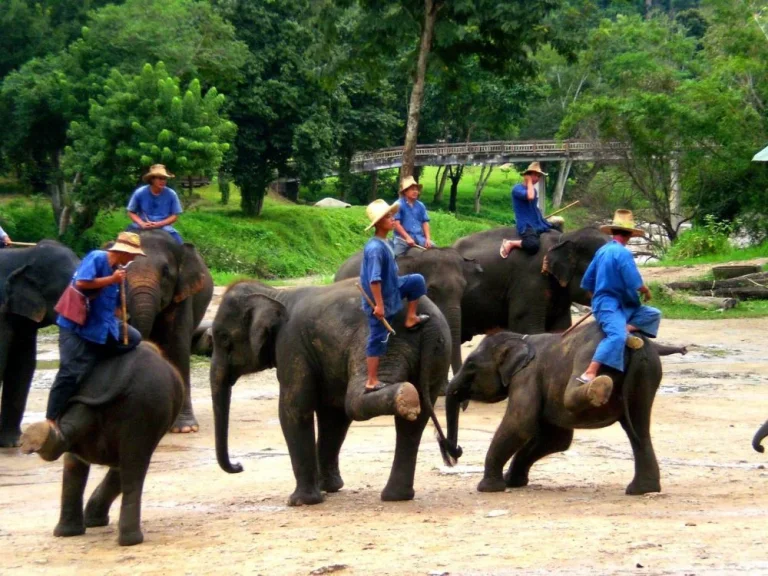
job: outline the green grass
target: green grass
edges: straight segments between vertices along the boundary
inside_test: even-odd
[[[698,257],[678,260],[669,260],[663,259],[659,262],[648,265],[650,266],[679,266],[709,264],[714,264],[733,261],[740,261],[753,259],[757,258],[768,257],[768,241],[757,246],[753,246],[748,248],[732,248],[726,252]]]
[[[734,308],[725,311],[709,310],[687,303],[680,302],[672,299],[663,292],[659,284],[651,283],[650,287],[653,294],[653,299],[649,304],[660,309],[665,319],[703,320],[764,317],[768,315],[768,300],[756,300],[742,301]]]

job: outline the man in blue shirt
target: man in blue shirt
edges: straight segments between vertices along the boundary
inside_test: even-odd
[[[512,188],[511,197],[512,207],[514,212],[517,231],[520,236],[520,240],[503,239],[500,248],[500,254],[501,258],[507,258],[512,250],[521,249],[532,255],[537,253],[540,247],[540,234],[555,228],[561,228],[563,221],[560,217],[554,218],[550,221],[544,219],[538,206],[538,196],[535,186],[543,176],[548,175],[541,170],[539,162],[532,162],[523,174],[523,183],[519,183]]]
[[[399,209],[395,215],[395,226],[394,247],[395,255],[398,256],[406,252],[410,247],[419,246],[429,249],[435,245],[431,242],[429,219],[425,205],[417,199],[423,187],[410,175],[403,180],[399,193],[400,197],[398,201]]]
[[[164,165],[158,164],[152,166],[143,179],[148,184],[137,189],[133,193],[127,207],[129,217],[133,221],[126,230],[157,229],[162,229],[171,234],[178,243],[184,243],[181,237],[171,225],[178,220],[178,215],[183,212],[181,204],[175,191],[165,185],[167,180],[175,176],[168,172]]]
[[[394,228],[393,214],[398,211],[399,203],[389,205],[386,201],[379,199],[368,205],[366,212],[371,223],[365,230],[375,227],[375,235],[365,244],[360,276],[360,285],[376,307],[371,308],[366,299],[362,297],[362,308],[369,317],[369,336],[366,349],[368,378],[365,387],[365,393],[374,392],[383,388],[387,385],[378,381],[378,370],[380,358],[386,353],[387,347],[388,333],[382,321],[385,317],[389,322],[402,307],[402,299],[406,298],[408,302],[405,321],[405,329],[413,331],[417,330],[430,319],[429,315],[416,313],[418,299],[426,293],[426,285],[422,274],[412,274],[399,277],[393,250],[387,240],[388,233]]]
[[[640,304],[639,294],[643,294],[645,302],[651,301],[651,292],[644,283],[632,256],[626,245],[631,237],[645,235],[642,230],[635,228],[632,212],[628,210],[617,210],[612,224],[601,227],[601,232],[612,234],[613,240],[598,250],[583,277],[581,288],[592,294],[592,311],[605,336],[598,346],[586,371],[568,386],[585,385],[587,398],[592,406],[601,406],[607,402],[611,394],[613,383],[608,375],[596,375],[602,366],[606,365],[620,372],[624,371],[624,346],[635,349],[642,348],[644,341],[631,333],[638,332],[650,337],[656,337],[662,315],[658,309]]]
[[[128,344],[122,341],[123,320],[117,318],[116,313],[119,308],[121,286],[126,274],[124,267],[138,255],[145,256],[141,248],[140,238],[136,233],[121,232],[113,245],[106,250],[95,250],[86,255],[73,276],[72,282],[77,290],[84,292],[89,299],[89,306],[85,324],[79,325],[60,315],[56,318],[59,329],[59,350],[60,356],[59,369],[49,394],[46,415],[46,421],[34,424],[25,433],[26,437],[46,438],[51,427],[60,435],[56,421],[64,410],[69,399],[77,393],[82,380],[92,369],[99,360],[132,350],[141,342],[141,335],[135,328],[127,326]],[[30,447],[26,452],[35,451]]]

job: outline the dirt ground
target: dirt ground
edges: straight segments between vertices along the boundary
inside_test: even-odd
[[[322,574],[497,574],[768,574],[768,469],[768,456],[754,452],[750,444],[753,433],[768,416],[768,320],[664,321],[660,341],[693,344],[689,355],[663,358],[665,377],[654,408],[653,438],[661,469],[663,493],[637,497],[623,495],[634,471],[630,444],[618,424],[603,430],[577,431],[570,451],[544,459],[532,469],[530,486],[496,494],[477,493],[486,448],[506,406],[472,404],[461,417],[460,441],[465,453],[456,469],[443,467],[430,425],[423,437],[413,502],[385,503],[378,498],[388,476],[394,450],[394,428],[390,417],[353,424],[342,451],[341,468],[346,486],[317,507],[287,508],[285,504],[295,482],[277,416],[277,383],[273,371],[241,379],[234,388],[230,443],[233,460],[244,464],[244,473],[229,476],[216,465],[207,365],[195,366],[193,400],[202,431],[191,435],[166,435],[156,453],[144,489],[143,514],[144,545],[121,549],[115,542],[119,500],[114,504],[109,527],[89,529],[84,536],[66,539],[51,536],[59,514],[61,462],[48,463],[12,450],[0,450],[0,574]],[[38,370],[24,423],[40,420],[54,370]],[[40,351],[41,360],[55,358],[55,337],[48,336]],[[106,471],[94,466],[87,491],[88,496]],[[438,401],[438,416],[444,422],[443,401]],[[468,352],[478,339],[464,346]]]

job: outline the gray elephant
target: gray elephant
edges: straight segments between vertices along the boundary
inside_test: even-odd
[[[149,339],[160,347],[166,357],[180,372],[184,382],[185,392],[184,405],[172,427],[171,432],[193,432],[198,430],[198,424],[192,409],[190,379],[190,360],[193,332],[202,319],[213,293],[213,282],[209,270],[193,245],[187,243],[180,245],[167,232],[147,230],[139,232],[143,249],[147,256],[135,260],[127,269],[127,304],[131,324],[139,331],[144,339]]]
[[[765,449],[762,445],[762,441],[768,434],[768,421],[766,421],[757,431],[754,436],[752,441],[752,445],[754,449],[758,452],[763,453]]]
[[[153,452],[181,409],[184,396],[183,383],[177,370],[163,358],[154,345],[144,342],[135,350],[99,363],[84,380],[78,395],[72,398],[59,420],[60,433],[43,422],[31,425],[22,435],[22,451],[26,453],[37,452],[45,461],[54,461],[64,454],[63,481],[60,519],[54,531],[54,536],[74,536],[83,534],[87,527],[106,526],[109,522],[109,509],[118,495],[122,494],[118,541],[120,545],[134,545],[143,542],[140,521],[142,488]],[[109,465],[109,471],[92,495],[83,512],[83,495],[91,464]]]
[[[582,277],[597,250],[611,239],[596,228],[589,227],[564,234],[552,230],[541,235],[541,249],[532,257],[520,250],[514,250],[506,260],[499,256],[499,246],[503,238],[517,238],[516,231],[511,228],[498,228],[470,235],[455,242],[454,247],[462,256],[475,260],[483,269],[482,281],[466,290],[461,304],[462,318],[461,323],[462,341],[469,341],[473,336],[497,329],[511,330],[520,333],[531,334],[564,330],[571,325],[571,302],[590,305],[589,296],[579,287]]]
[[[414,495],[413,483],[419,443],[428,418],[434,417],[432,405],[447,377],[450,355],[450,333],[444,317],[428,298],[419,299],[419,311],[431,314],[431,320],[416,332],[408,332],[403,325],[404,312],[399,313],[392,324],[398,335],[390,337],[387,354],[382,357],[378,372],[379,380],[391,384],[378,392],[364,393],[366,377],[365,350],[369,323],[361,308],[361,297],[352,280],[327,286],[278,290],[254,281],[236,283],[225,292],[213,325],[214,351],[211,364],[211,386],[215,424],[217,458],[221,468],[230,473],[242,472],[242,466],[231,463],[228,451],[229,413],[232,387],[240,376],[276,366],[280,389],[279,417],[290,455],[297,486],[288,501],[289,505],[317,504],[324,500],[321,491],[336,492],[344,485],[339,469],[339,452],[351,422],[366,420],[377,416],[394,415],[397,434],[395,455],[389,480],[381,495],[382,501],[411,500]],[[315,414],[319,436],[315,439]],[[444,453],[444,458],[457,456]],[[442,438],[441,449],[447,444]]]
[[[441,311],[447,320],[451,333],[451,364],[455,374],[461,366],[461,347],[462,319],[461,302],[465,291],[473,291],[482,281],[483,269],[476,261],[462,257],[454,248],[437,248],[422,250],[413,248],[397,259],[398,267],[401,275],[416,273],[424,275],[427,286],[427,295]],[[349,258],[341,265],[334,278],[335,282],[346,279],[359,277],[362,258],[362,250]]]
[[[32,248],[18,249],[5,249],[0,252],[0,383],[2,387],[2,398],[0,406],[0,447],[19,446],[20,428],[36,363],[37,331],[55,322],[56,314],[53,309],[79,264],[79,259],[70,249],[54,241],[44,240]]]
[[[626,369],[623,374],[612,369],[603,370],[613,379],[613,392],[607,403],[601,405],[591,397],[588,385],[566,390],[567,385],[585,369],[603,335],[597,324],[591,323],[563,337],[559,333],[524,336],[507,331],[486,337],[468,357],[461,369],[449,384],[446,396],[446,410],[448,422],[448,440],[455,445],[457,441],[460,404],[468,399],[486,402],[498,402],[508,398],[507,408],[486,455],[484,476],[477,489],[484,492],[502,491],[509,487],[527,486],[531,466],[542,457],[569,449],[575,428],[599,428],[620,422],[630,440],[635,460],[635,477],[626,489],[626,494],[644,494],[661,490],[658,464],[651,441],[650,426],[652,405],[662,377],[659,348],[644,339],[645,345],[639,350],[626,349]],[[662,347],[665,354],[683,350]],[[505,475],[502,468],[511,457],[512,461]]]

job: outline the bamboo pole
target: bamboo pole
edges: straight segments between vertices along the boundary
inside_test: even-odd
[[[571,203],[566,206],[555,211],[546,216],[545,215],[545,219],[549,218],[558,214],[577,204],[581,202],[578,200]]]
[[[10,246],[29,247],[33,247],[37,245],[37,243],[21,242],[13,241],[8,245]]]
[[[361,293],[371,308],[373,309],[375,308],[375,304],[363,289],[359,283],[360,282],[356,282],[355,285]],[[384,325],[388,332],[392,335],[396,335],[395,331],[386,319],[387,318],[381,318],[380,320]]]
[[[122,310],[123,332],[123,345],[127,347],[128,341],[128,334],[127,311],[126,284],[126,280],[124,277],[122,281],[121,292],[121,304]]]
[[[572,331],[590,317],[593,313],[594,312],[590,311],[581,318],[574,324],[565,331],[562,333],[561,337],[564,337]]]

